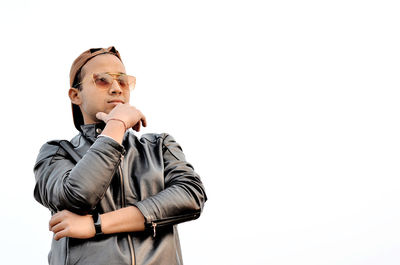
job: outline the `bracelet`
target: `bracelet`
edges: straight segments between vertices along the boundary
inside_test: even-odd
[[[98,212],[94,212],[92,215],[93,220],[96,234],[94,234],[96,235],[94,236],[103,235],[103,233],[101,227],[101,221],[100,214]]]
[[[114,120],[122,122],[124,126],[126,132],[127,128],[127,127],[124,121],[120,119],[116,118],[111,118],[107,120],[107,123],[112,120]]]

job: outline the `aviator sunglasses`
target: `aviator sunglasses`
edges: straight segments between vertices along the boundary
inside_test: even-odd
[[[76,85],[77,86],[88,81],[92,80],[96,87],[100,89],[104,89],[106,90],[110,89],[115,79],[122,90],[128,90],[132,91],[135,87],[136,81],[136,77],[122,73],[115,73],[105,72],[103,73],[94,73],[90,76],[86,77],[85,79]]]

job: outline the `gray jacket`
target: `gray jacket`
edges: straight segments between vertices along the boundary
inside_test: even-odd
[[[35,199],[53,213],[66,209],[79,214],[88,214],[95,210],[102,213],[129,206],[136,206],[145,217],[146,230],[141,232],[104,235],[85,240],[70,238],[63,238],[58,241],[53,240],[49,256],[49,264],[86,264],[116,264],[134,264],[138,265],[153,264],[183,264],[176,224],[198,218],[207,199],[201,180],[193,168],[186,160],[181,148],[169,134],[145,134],[139,139],[131,131],[126,133],[122,145],[107,137],[98,137],[105,124],[82,125],[82,132],[71,140],[76,152],[83,158],[76,164],[59,145],[59,141],[50,141],[43,145],[38,156],[34,169],[36,181],[34,192]]]

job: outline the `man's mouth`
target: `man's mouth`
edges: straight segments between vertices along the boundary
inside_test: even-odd
[[[124,101],[122,100],[116,99],[112,99],[114,100],[109,100],[108,103],[117,104],[122,103],[120,104],[124,104]]]

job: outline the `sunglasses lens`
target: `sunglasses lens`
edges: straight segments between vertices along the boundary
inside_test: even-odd
[[[95,83],[98,88],[104,89],[108,89],[112,85],[113,79],[110,75],[106,74],[98,73],[100,74],[94,74],[93,77]]]
[[[135,87],[136,79],[135,77],[123,74],[119,75],[111,75],[107,73],[95,73],[97,74],[93,74],[93,79],[95,84],[97,88],[104,89],[109,89],[112,85],[114,80],[116,80],[121,89],[126,90],[131,90]]]
[[[133,90],[135,88],[136,82],[136,78],[133,76],[131,76],[127,75],[126,78],[127,76],[128,84],[128,89]]]
[[[124,75],[122,75],[118,77],[118,82],[121,88],[124,89],[129,89],[129,83],[128,76]]]

